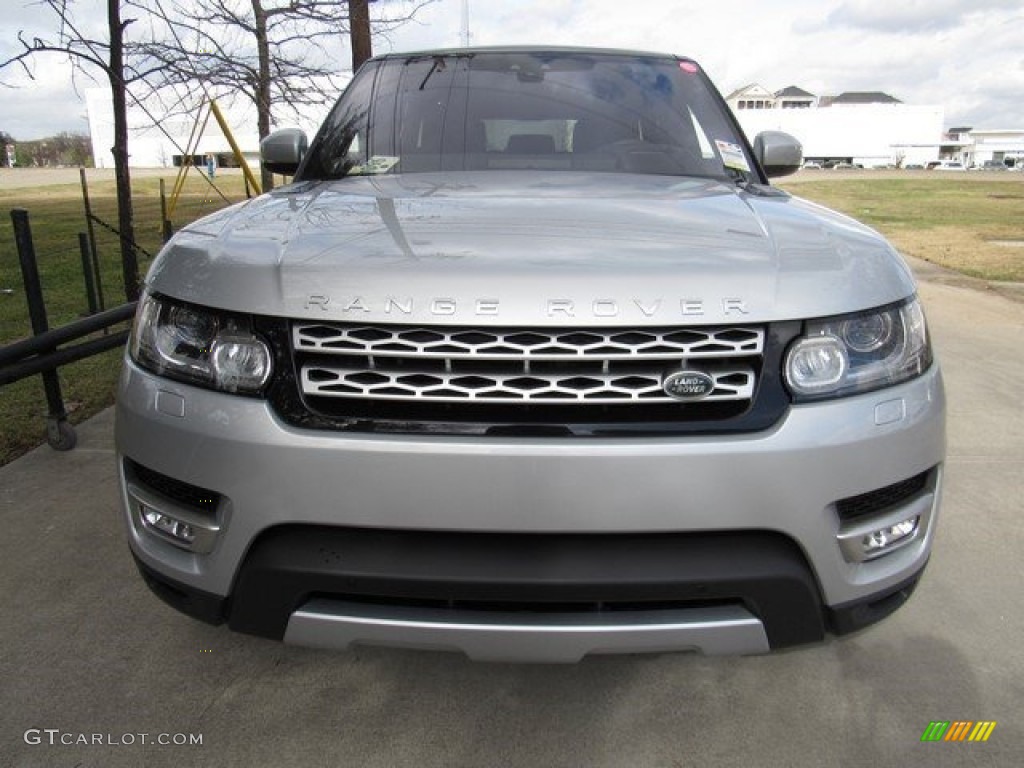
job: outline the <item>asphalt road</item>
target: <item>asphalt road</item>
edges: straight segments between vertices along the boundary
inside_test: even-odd
[[[1024,666],[1022,600],[1024,413],[1020,407],[1024,305],[929,274],[921,289],[945,372],[949,398],[949,453],[945,501],[932,562],[914,598],[892,617],[858,635],[772,655],[742,658],[711,658],[682,654],[639,657],[595,657],[573,666],[486,665],[448,654],[372,649],[335,653],[290,647],[202,625],[177,614],[151,596],[133,570],[116,505],[110,410],[79,428],[79,447],[65,455],[43,447],[0,470],[0,681],[0,766],[382,766],[629,766],[1012,766],[1024,757]],[[932,720],[997,721],[987,743],[921,743],[922,733]],[[150,744],[166,735],[169,741],[199,737],[202,745]]]

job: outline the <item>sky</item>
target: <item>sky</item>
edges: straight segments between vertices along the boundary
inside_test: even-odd
[[[1024,2],[1017,0],[701,0],[467,0],[471,45],[548,44],[625,48],[687,55],[698,60],[724,94],[754,81],[774,92],[792,84],[819,96],[859,90],[883,91],[909,104],[944,106],[946,127],[969,126],[979,129],[1024,129]],[[54,53],[34,63],[35,80],[29,80],[17,69],[0,70],[0,129],[20,140],[38,139],[62,131],[88,132],[82,89],[96,85],[84,76],[73,77],[67,61]],[[414,21],[374,41],[374,53],[461,46],[465,0],[436,0],[419,11]],[[16,37],[20,29],[28,36],[51,34],[56,27],[51,14],[30,0],[0,0],[0,62],[21,49]],[[96,0],[78,0],[74,5],[78,25],[103,32],[106,4]],[[404,0],[382,0],[370,6],[379,14]],[[283,0],[264,0],[268,6]]]

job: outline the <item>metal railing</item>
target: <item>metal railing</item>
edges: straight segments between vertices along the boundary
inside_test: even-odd
[[[130,331],[124,329],[69,346],[61,346],[128,321],[134,315],[136,302],[129,302],[114,308],[102,311],[54,329],[50,329],[46,310],[28,213],[25,209],[13,209],[11,215],[33,336],[0,347],[0,386],[41,373],[47,402],[47,443],[56,450],[71,450],[76,442],[76,434],[69,421],[57,372],[59,367],[123,345],[127,341]],[[85,270],[88,294],[90,269],[86,263]],[[90,310],[95,306],[90,299]]]

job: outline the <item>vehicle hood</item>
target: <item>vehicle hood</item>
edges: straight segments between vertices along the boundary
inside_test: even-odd
[[[909,270],[887,242],[874,231],[846,217],[771,188],[743,188],[713,180],[610,174],[504,172],[362,177],[295,184],[219,212],[185,227],[161,251],[146,277],[149,290],[180,299],[230,310],[285,317],[372,322],[493,325],[657,325],[759,322],[823,316],[869,308],[906,298],[915,290]]]

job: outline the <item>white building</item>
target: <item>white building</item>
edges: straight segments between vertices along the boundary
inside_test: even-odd
[[[975,165],[979,166],[999,164],[1019,168],[1024,166],[1024,129],[978,130],[967,128],[956,136],[964,142],[960,150],[961,156],[966,165]],[[951,133],[958,129],[951,129]]]
[[[209,107],[199,95],[189,109],[178,108],[169,113],[157,103],[142,105],[128,103],[129,163],[131,167],[179,167],[192,137],[192,164],[204,166],[208,155],[216,156],[218,166],[234,165],[231,147],[214,117],[209,114]],[[113,112],[109,88],[88,88],[85,94],[94,161],[97,168],[113,167]],[[248,98],[236,97],[232,99],[218,99],[218,104],[233,135],[247,162],[256,171],[259,163],[259,140],[255,105]],[[274,109],[279,127],[299,127],[312,137],[331,105],[310,108],[305,114],[283,114],[283,108]],[[193,136],[197,123],[206,119],[205,126],[197,141]]]
[[[773,93],[754,83],[732,92],[726,99],[744,130],[751,139],[762,130],[780,130],[791,134],[802,143],[805,159],[823,162],[850,162],[868,167],[917,163],[922,164],[938,159],[942,147],[944,107],[907,105],[886,94],[877,92],[855,92],[819,98],[794,86]]]

